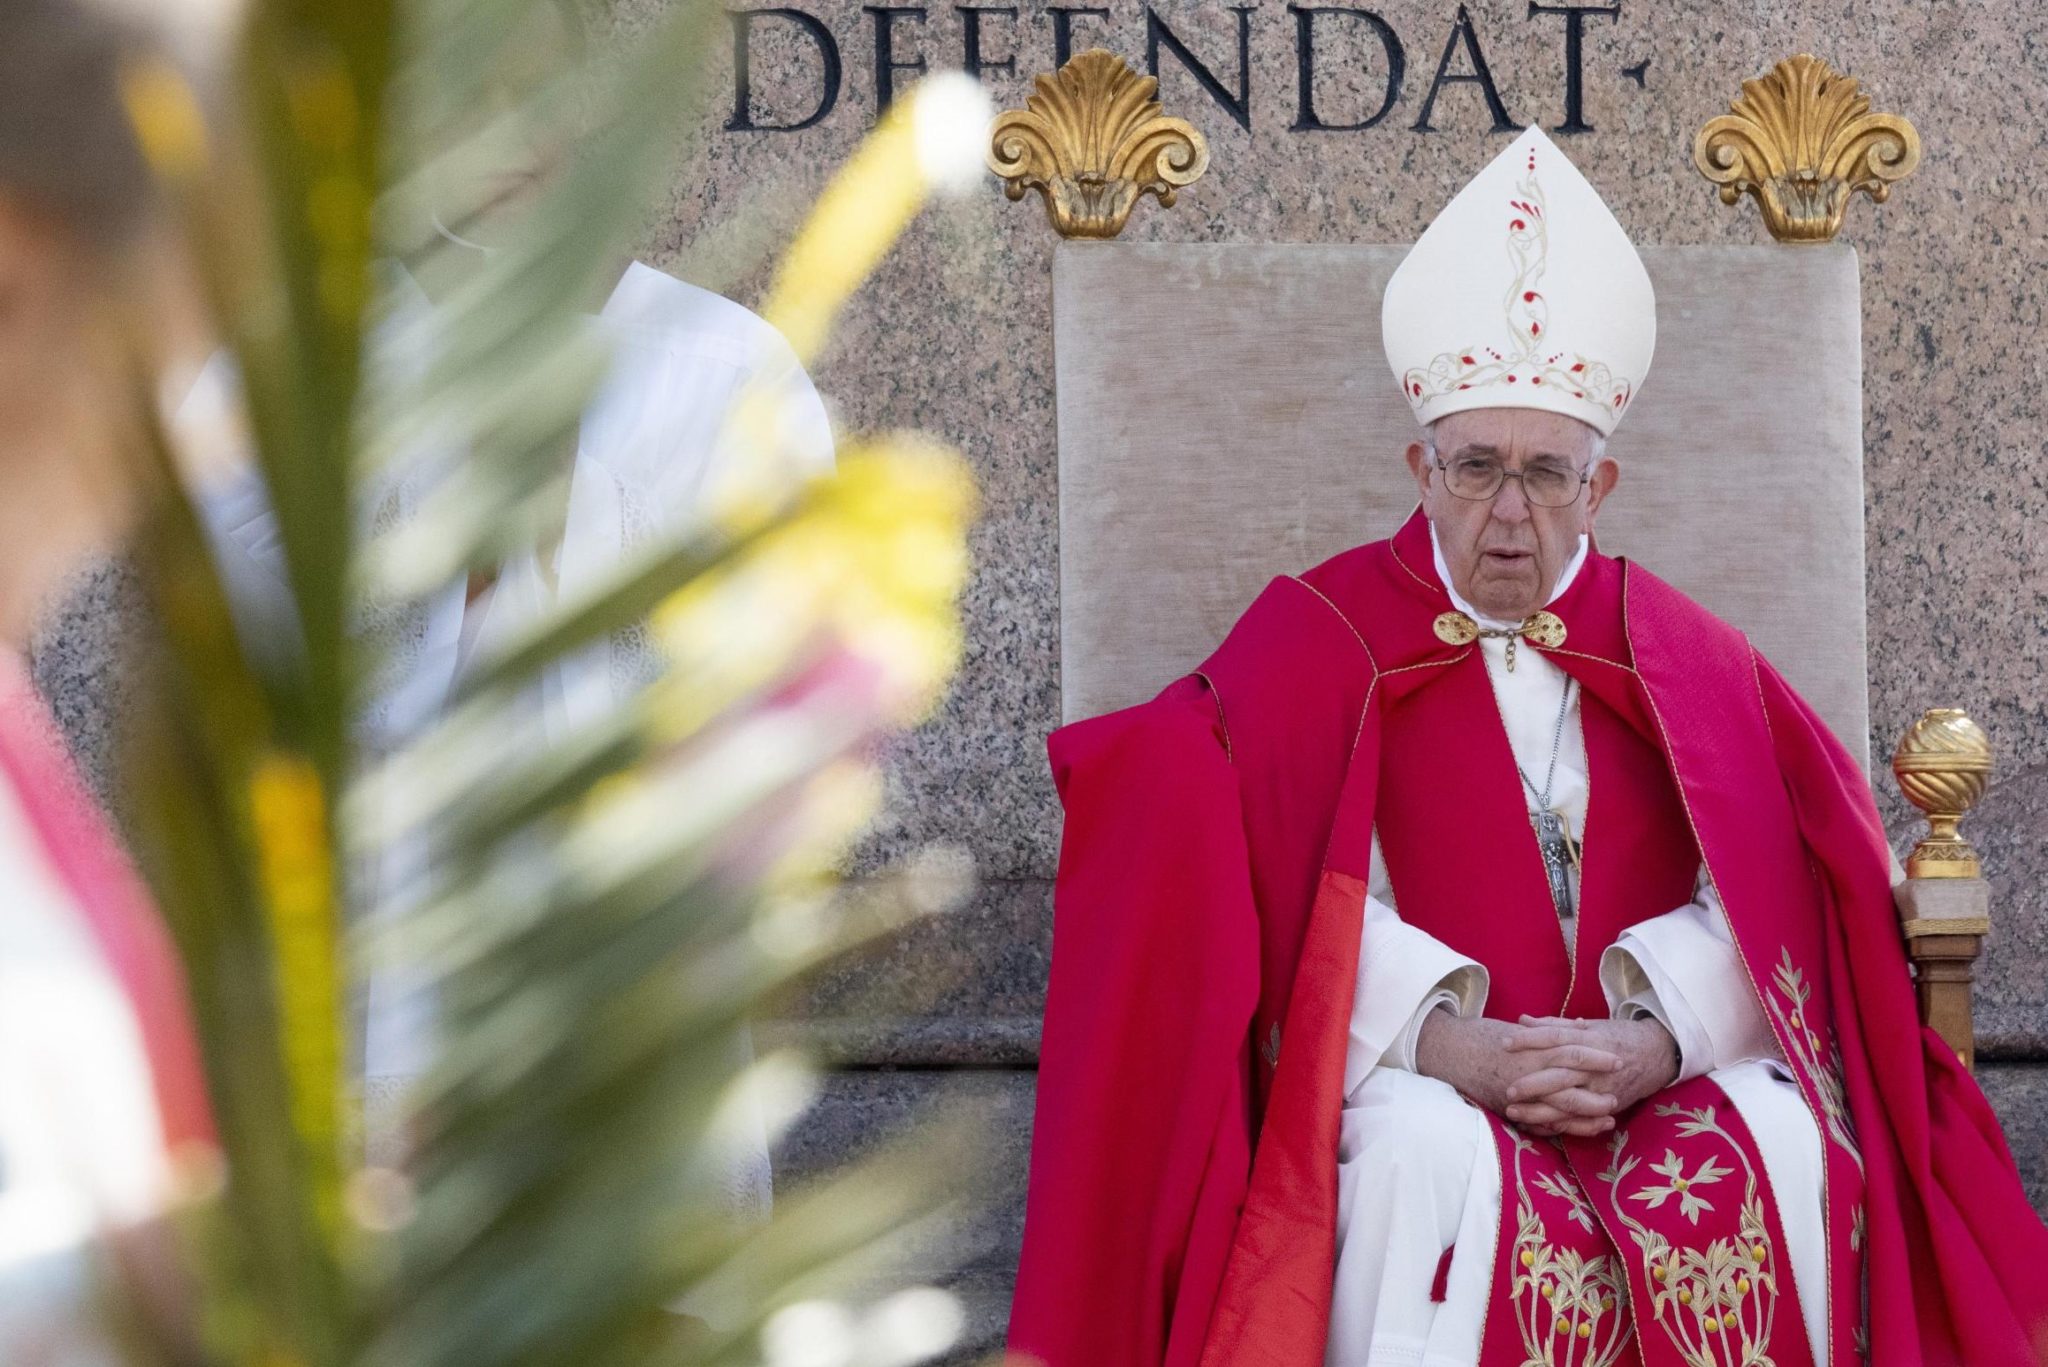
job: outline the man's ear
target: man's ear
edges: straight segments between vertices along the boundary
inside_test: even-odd
[[[1601,503],[1619,482],[1619,467],[1615,461],[1603,456],[1597,460],[1587,491],[1588,496],[1586,517],[1589,529]]]
[[[1410,442],[1406,449],[1405,456],[1412,473],[1417,480],[1420,496],[1426,499],[1429,489],[1429,470],[1425,463],[1427,448],[1425,444],[1419,440]]]

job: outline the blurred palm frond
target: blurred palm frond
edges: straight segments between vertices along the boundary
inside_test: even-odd
[[[213,571],[202,523],[182,496],[164,500],[142,535],[140,567],[170,644],[138,733],[135,818],[143,861],[185,957],[222,1143],[183,1219],[195,1252],[199,1339],[209,1360],[237,1364],[709,1363],[760,1360],[760,1331],[779,1310],[845,1291],[890,1246],[942,1216],[932,1156],[967,1151],[961,1135],[877,1158],[861,1175],[786,1198],[765,1225],[733,1218],[727,1188],[733,1154],[793,1118],[809,1093],[809,1064],[783,1051],[750,1062],[743,1027],[765,997],[933,899],[912,885],[895,915],[846,915],[829,870],[879,800],[872,741],[929,711],[954,664],[972,487],[957,456],[908,434],[861,443],[824,479],[792,481],[765,393],[742,402],[730,425],[751,472],[684,532],[554,606],[472,674],[445,713],[398,744],[368,745],[357,715],[390,662],[389,624],[461,578],[543,545],[560,520],[569,443],[608,366],[605,344],[582,311],[634,235],[698,110],[714,4],[685,0],[628,43],[519,48],[566,0],[252,0],[221,118],[163,71],[138,72],[128,91],[140,135],[175,192],[241,387],[253,452],[277,520],[291,602],[279,632],[256,632]],[[843,302],[909,220],[934,180],[916,98],[904,99],[847,167],[792,250],[766,311],[808,359]],[[352,1057],[363,977],[378,968],[431,980],[440,1050],[368,1158]],[[661,645],[668,669],[627,704],[552,744],[532,736],[530,690],[547,668],[640,621]],[[509,141],[574,150],[513,234],[480,264],[419,217],[479,209],[445,187],[482,185]],[[400,840],[434,847],[395,911],[369,915],[359,869]],[[437,298],[409,316],[387,287],[397,260]],[[909,1362],[927,1348],[876,1341],[861,1362]],[[722,1307],[711,1325],[670,1313],[677,1300]]]

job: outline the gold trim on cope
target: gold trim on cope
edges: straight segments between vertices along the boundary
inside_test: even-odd
[[[1055,73],[1039,74],[1025,110],[1002,112],[991,125],[987,165],[1004,182],[1007,198],[1016,202],[1032,187],[1042,192],[1051,223],[1061,237],[1108,239],[1119,235],[1139,197],[1150,192],[1167,208],[1175,203],[1178,191],[1204,175],[1210,158],[1204,137],[1188,121],[1163,116],[1155,77],[1138,75],[1118,56],[1099,48],[1078,53]]]
[[[1906,861],[1907,876],[1914,878],[1976,878],[1982,874],[1976,850],[1958,832],[1959,821],[1982,797],[1993,765],[1988,737],[1960,708],[1930,708],[1906,731],[1892,759],[1892,769],[1904,795],[1927,816],[1930,829]]]
[[[1922,151],[1916,129],[1902,116],[1870,113],[1870,99],[1861,93],[1855,78],[1837,73],[1819,59],[1803,53],[1783,61],[1765,75],[1745,82],[1729,113],[1710,120],[1697,135],[1693,156],[1697,169],[1718,186],[1721,202],[1733,206],[1744,193],[1756,199],[1772,237],[1781,242],[1810,243],[1831,241],[1839,231],[1850,196],[1860,190],[1879,204],[1887,199],[1892,185],[1916,169]]]

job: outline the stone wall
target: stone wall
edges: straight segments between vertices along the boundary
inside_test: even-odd
[[[1065,29],[1074,49],[1104,44],[1142,68],[1155,44],[1167,112],[1192,119],[1211,140],[1212,170],[1172,211],[1141,205],[1126,237],[1165,241],[1407,241],[1521,123],[1580,127],[1557,135],[1639,242],[1766,242],[1755,208],[1725,209],[1689,164],[1692,136],[1750,77],[1803,50],[1861,78],[1877,109],[1911,117],[1927,147],[1923,165],[1883,207],[1857,201],[1844,234],[1863,254],[1872,753],[1887,756],[1904,726],[1927,705],[1966,705],[1995,739],[1997,783],[1973,822],[1998,898],[1978,998],[1989,1086],[2037,1200],[2048,1199],[2048,1025],[2037,992],[2048,943],[2040,881],[2048,866],[2048,717],[2037,681],[2047,663],[2048,539],[2032,531],[2048,507],[2048,467],[2039,450],[2048,189],[2031,171],[2048,99],[2048,12],[2018,1],[1919,8],[1846,0],[1682,4],[1629,0],[1576,18],[1520,0],[1369,0],[1347,8],[1263,0],[1050,6],[1031,0],[961,6],[778,0],[816,20],[753,19],[746,119],[736,121],[730,52],[718,54],[711,125],[682,172],[654,254],[660,262],[747,302],[759,298],[763,258],[872,118],[878,87],[914,76],[876,61],[960,67],[977,50],[985,79],[999,107],[1019,107]],[[1049,269],[1054,238],[1035,200],[1010,205],[993,185],[970,201],[930,211],[856,302],[815,375],[849,429],[911,424],[951,439],[971,458],[986,500],[966,604],[969,648],[949,702],[893,759],[891,814],[854,863],[862,874],[932,841],[969,851],[982,879],[974,904],[820,985],[801,1030],[825,1038],[846,1070],[789,1148],[796,1171],[944,1086],[994,1097],[1003,1123],[983,1178],[996,1210],[962,1284],[995,1325],[1014,1249],[1060,819],[1041,748],[1058,717],[1056,486]],[[731,130],[729,122],[797,123],[819,111],[822,28],[838,48],[838,99],[809,127],[784,132]],[[1887,777],[1880,794],[1898,837],[1912,826]],[[1407,434],[1388,432],[1359,458],[1392,460]],[[1164,375],[1151,421],[1173,422],[1172,378]],[[1643,401],[1686,377],[1653,370]]]

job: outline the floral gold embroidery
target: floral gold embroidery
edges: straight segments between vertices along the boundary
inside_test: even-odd
[[[1536,1176],[1534,1186],[1568,1206],[1567,1217],[1590,1233],[1595,1230],[1591,1206],[1574,1182],[1545,1173]]]
[[[1658,1105],[1657,1116],[1683,1116],[1678,1128],[1682,1140],[1720,1141],[1733,1156],[1744,1178],[1735,1238],[1718,1238],[1698,1248],[1677,1245],[1633,1216],[1623,1196],[1654,1210],[1676,1196],[1689,1223],[1713,1207],[1696,1188],[1716,1185],[1739,1170],[1708,1155],[1689,1168],[1684,1157],[1671,1150],[1646,1169],[1667,1181],[1624,1192],[1624,1185],[1646,1168],[1641,1158],[1625,1154],[1628,1132],[1619,1130],[1608,1146],[1609,1162],[1599,1178],[1613,1187],[1613,1209],[1642,1255],[1650,1290],[1652,1314],[1688,1367],[1772,1367],[1769,1350],[1777,1307],[1777,1251],[1770,1236],[1759,1180],[1743,1147],[1717,1122],[1715,1108]]]
[[[1824,1132],[1862,1172],[1864,1165],[1852,1115],[1847,1105],[1840,1045],[1831,1039],[1823,1049],[1822,1036],[1814,1021],[1813,989],[1784,948],[1772,979],[1773,992],[1765,999],[1792,1061],[1810,1082]],[[1869,1289],[1867,1264],[1859,1267],[1861,1305],[1859,1323],[1852,1338],[1857,1355],[1868,1358]],[[1867,1228],[1866,1208],[1859,1198],[1851,1207],[1848,1245],[1852,1255],[1863,1254]]]
[[[1523,1168],[1523,1156],[1536,1148],[1530,1140],[1516,1132],[1514,1174],[1518,1202],[1514,1276],[1510,1292],[1525,1355],[1523,1367],[1610,1367],[1630,1339],[1626,1280],[1615,1257],[1607,1253],[1587,1256],[1570,1247],[1558,1247],[1547,1235]],[[1591,1205],[1568,1172],[1557,1176],[1542,1172],[1533,1179],[1536,1189],[1567,1205],[1567,1218],[1592,1233],[1595,1227]]]
[[[1711,1202],[1699,1194],[1699,1189],[1715,1183],[1733,1171],[1709,1156],[1689,1177],[1685,1174],[1683,1161],[1671,1150],[1667,1149],[1663,1161],[1651,1165],[1651,1170],[1668,1178],[1669,1182],[1662,1186],[1647,1187],[1630,1194],[1632,1199],[1645,1202],[1650,1209],[1659,1208],[1669,1197],[1678,1196],[1681,1212],[1689,1222],[1696,1224],[1700,1212],[1713,1210]]]
[[[1812,988],[1806,983],[1804,972],[1794,965],[1788,949],[1781,949],[1781,960],[1772,978],[1774,993],[1767,1002],[1780,1027],[1780,1033],[1804,1074],[1812,1080],[1828,1136],[1852,1158],[1860,1172],[1864,1164],[1847,1104],[1839,1045],[1831,1042],[1824,1052],[1811,1012]]]

